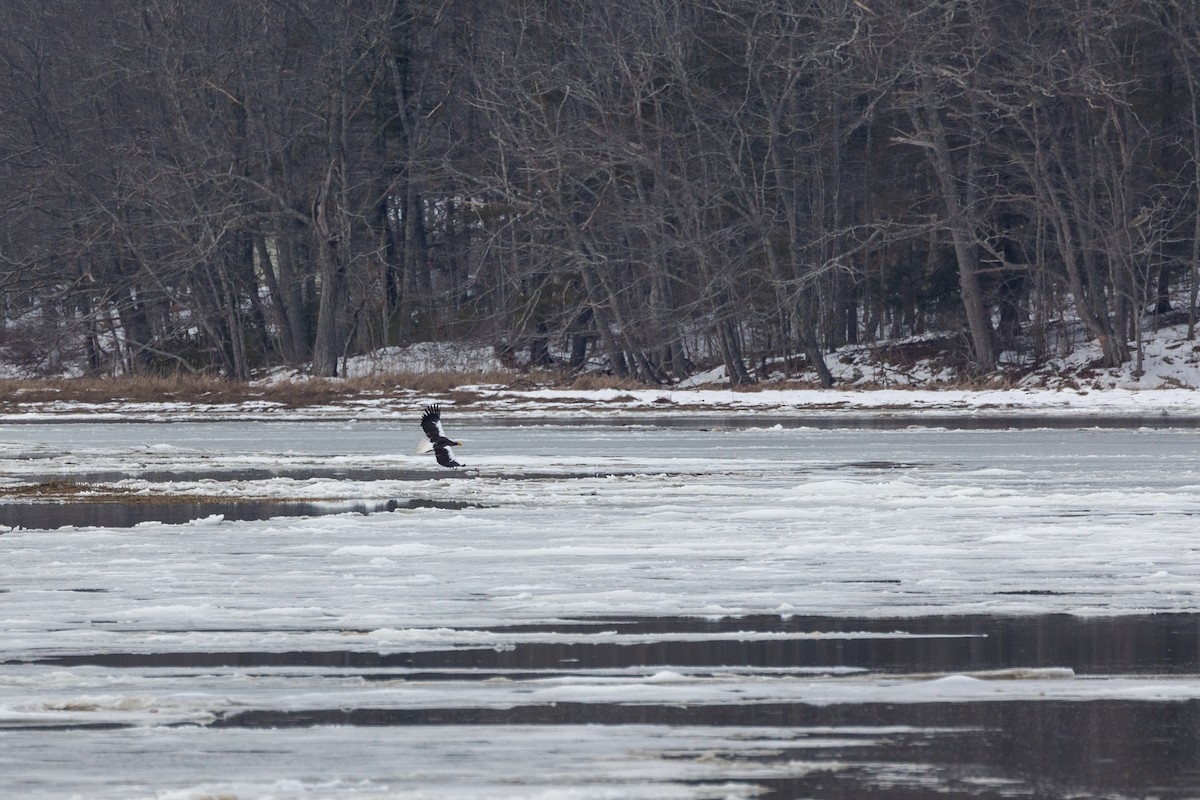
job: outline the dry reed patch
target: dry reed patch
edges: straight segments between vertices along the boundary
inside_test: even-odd
[[[594,374],[590,373],[578,376],[568,387],[573,391],[588,391],[607,390],[630,391],[649,388],[647,384],[626,378],[602,374]]]
[[[248,500],[259,503],[330,502],[338,498],[306,497],[301,498],[285,497],[246,497],[221,495],[217,496],[192,493],[148,493],[124,487],[82,483],[65,479],[50,479],[34,483],[0,487],[0,500],[27,501],[42,503],[60,502],[116,503],[146,505],[161,504],[234,502]]]
[[[468,372],[398,372],[350,378],[299,378],[271,383],[244,383],[216,377],[187,375],[32,379],[0,379],[0,409],[18,411],[22,406],[61,403],[99,404],[117,402],[229,404],[255,401],[273,403],[292,408],[334,404],[359,399],[385,397],[409,393],[457,395],[459,400],[478,399],[469,386],[512,386],[516,381],[528,387],[553,382],[545,375],[519,377],[511,372],[496,370]]]
[[[754,383],[731,386],[723,384],[715,384],[707,386],[706,388],[743,393],[757,393],[766,391],[787,390],[799,390],[818,389],[822,388],[819,381],[808,381],[797,379],[778,379],[759,381]]]
[[[0,497],[18,499],[34,499],[43,500],[71,498],[94,490],[92,486],[63,479],[52,479],[33,484],[22,484],[0,487]]]
[[[36,483],[8,486],[0,488],[0,498],[18,500],[45,502],[93,502],[134,503],[179,502],[200,501],[213,499],[196,495],[150,495],[139,493],[127,488],[87,484],[64,479],[50,479]]]
[[[823,390],[827,388],[838,388],[838,384],[835,380],[833,387],[824,387],[820,381],[815,379],[810,380],[790,379],[785,381],[777,388],[788,390]]]
[[[180,375],[163,377],[155,376],[59,378],[44,379],[0,380],[0,403],[12,406],[58,402],[103,403],[117,400],[131,402],[238,402],[259,394],[258,390],[243,384],[215,377]]]
[[[360,392],[346,386],[345,382],[337,379],[314,378],[310,379],[280,382],[263,386],[253,387],[253,393],[246,396],[242,400],[260,400],[291,408],[299,408],[336,403],[353,397]]]

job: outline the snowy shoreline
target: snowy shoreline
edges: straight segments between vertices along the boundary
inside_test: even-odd
[[[1200,391],[1185,389],[1070,391],[1023,389],[989,390],[766,390],[756,391],[641,389],[571,390],[542,389],[517,391],[495,386],[462,387],[449,398],[404,390],[387,396],[349,397],[343,402],[297,407],[271,401],[253,400],[236,403],[113,401],[102,403],[63,401],[31,403],[0,415],[0,422],[66,422],[171,421],[370,420],[407,419],[426,402],[442,402],[464,421],[483,420],[493,423],[507,418],[522,421],[602,420],[630,416],[649,422],[657,418],[751,414],[771,418],[801,415],[818,425],[857,420],[900,419],[918,424],[935,419],[1077,418],[1092,425],[1104,420],[1132,423],[1154,420],[1176,424],[1200,424]]]

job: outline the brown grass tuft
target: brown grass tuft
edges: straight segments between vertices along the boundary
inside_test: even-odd
[[[645,385],[631,379],[601,374],[588,373],[576,377],[568,388],[579,391],[591,391],[608,389],[626,391],[648,388]]]
[[[239,500],[243,498],[186,493],[173,494],[169,492],[150,494],[129,488],[100,484],[79,483],[68,479],[55,478],[31,484],[20,484],[0,487],[0,498],[43,503],[115,503],[145,505],[185,503],[216,503]],[[259,503],[318,502],[336,498],[320,498],[256,497],[251,499]]]
[[[0,399],[10,402],[49,402],[57,400],[69,400],[87,402],[103,402],[115,399],[133,401],[196,400],[237,399],[245,396],[245,385],[210,376],[177,375],[162,377],[157,376],[62,378],[19,380],[0,380]]]
[[[13,486],[0,487],[0,497],[9,497],[27,499],[57,499],[81,494],[91,490],[90,486],[65,479],[50,479],[34,484],[21,484]]]
[[[215,377],[182,375],[165,377],[145,376],[100,378],[0,379],[0,408],[19,410],[22,405],[58,402],[100,403],[119,402],[183,402],[219,404],[260,400],[295,408],[337,403],[364,397],[377,397],[410,392],[443,395],[460,394],[464,399],[476,395],[463,387],[479,385],[512,385],[516,376],[512,372],[497,370],[470,372],[391,373],[343,379],[308,378],[304,376],[272,383],[243,383]],[[524,385],[534,387],[539,379],[549,383],[547,376],[530,376]]]
[[[821,389],[821,384],[817,380],[808,381],[797,379],[779,379],[781,380],[760,381],[756,383],[732,387],[723,384],[715,387],[741,393],[750,393],[766,391],[783,390]]]

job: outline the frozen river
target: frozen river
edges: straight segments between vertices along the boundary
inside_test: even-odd
[[[446,419],[466,470],[446,471],[413,454],[420,430],[390,422],[0,423],[0,796],[57,798],[514,798],[973,797],[1197,797],[1200,785],[1200,429],[1114,427],[1005,429],[740,427],[728,418],[682,425],[491,425]]]

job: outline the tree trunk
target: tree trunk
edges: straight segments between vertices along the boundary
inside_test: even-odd
[[[314,207],[314,226],[321,267],[320,297],[313,354],[312,374],[323,377],[335,377],[338,371],[338,361],[342,352],[344,320],[344,301],[346,274],[343,252],[348,243],[343,241],[340,227],[335,227],[340,208],[332,190],[336,168],[332,163],[327,170],[325,180]]]
[[[976,240],[964,207],[946,133],[929,79],[924,78],[921,85],[921,97],[924,127],[928,135],[927,152],[938,183],[947,214],[947,222],[957,263],[961,300],[967,319],[975,366],[981,372],[990,372],[996,365],[992,328],[979,275],[980,270]],[[969,186],[974,177],[969,166],[963,180]],[[973,149],[978,145],[974,140],[967,145]]]

